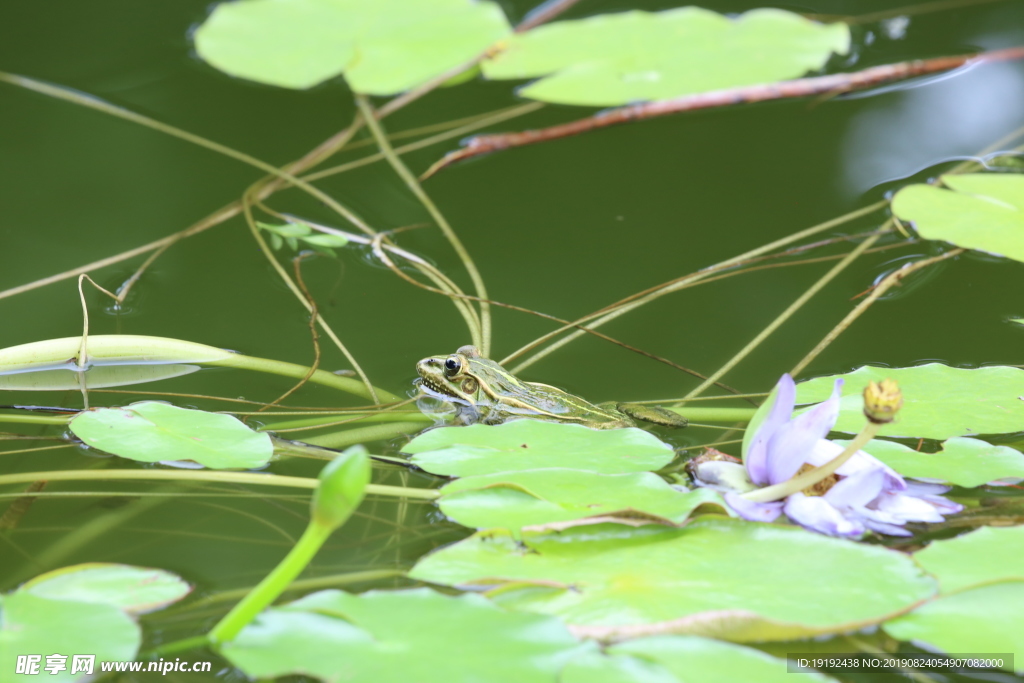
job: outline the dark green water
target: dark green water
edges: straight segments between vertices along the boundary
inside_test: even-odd
[[[424,185],[476,259],[494,299],[569,318],[875,201],[897,180],[978,151],[1024,124],[1024,65],[986,65],[909,88],[816,104],[798,101],[673,117],[503,153],[451,168]],[[103,258],[179,231],[237,196],[262,174],[236,161],[109,116],[0,83],[0,291]],[[280,165],[298,157],[348,123],[354,112],[350,95],[337,83],[303,93],[265,87],[225,77],[192,57],[186,32],[205,16],[207,2],[142,3],[95,0],[88,2],[0,3],[0,69],[72,87]],[[273,499],[260,490],[245,498],[184,497],[39,499],[16,532],[0,544],[0,590],[50,567],[97,559],[161,567],[180,573],[202,593],[251,585],[273,566],[305,525],[305,498]],[[170,249],[145,276],[121,314],[102,313],[108,302],[91,292],[92,332],[164,335],[307,365],[312,359],[305,313],[277,280],[238,217]],[[843,371],[868,363],[904,366],[935,359],[957,366],[1022,363],[1023,330],[1005,319],[1024,316],[1019,284],[1024,267],[1009,261],[966,255],[888,295],[813,363],[804,377]],[[415,360],[469,343],[463,324],[448,301],[412,288],[350,249],[337,261],[318,259],[303,271],[320,308],[377,385],[401,394],[409,390]],[[763,271],[668,296],[603,328],[605,333],[705,373],[714,372],[830,266],[818,264]],[[860,66],[1024,44],[1024,3],[1006,1],[914,16],[904,36],[890,39],[878,22],[856,28]],[[380,501],[366,508],[318,557],[310,576],[407,565],[427,550],[466,534],[427,505]],[[764,391],[808,351],[853,306],[849,300],[910,256],[933,253],[934,247],[917,245],[863,257],[724,380],[743,391]],[[694,378],[589,337],[532,366],[526,378],[565,387],[594,400],[661,398],[686,394]],[[73,279],[0,301],[0,347],[80,333],[81,313]],[[378,164],[324,181],[320,186],[380,230],[423,222],[428,215],[387,166]],[[516,104],[509,83],[474,83],[437,92],[385,121],[394,132]],[[291,385],[287,380],[231,371],[207,371],[150,387],[268,401]],[[551,328],[549,323],[513,311],[495,311],[495,357],[502,356]],[[464,270],[438,231],[425,228],[400,235],[400,245],[423,255],[468,288]],[[2,457],[3,472],[98,466],[93,455],[62,450]],[[785,5],[795,11],[851,15],[902,7],[905,2],[819,0]],[[274,196],[273,207],[345,228],[328,209],[291,190]],[[552,106],[497,130],[544,126],[588,114],[589,110]],[[672,4],[593,1],[581,3],[569,16]],[[142,262],[138,258],[94,273],[102,285],[115,289]],[[161,640],[196,632],[197,621],[153,620]],[[456,145],[452,142],[410,154],[405,160],[418,172]],[[39,564],[53,547],[91,523],[96,533]],[[702,6],[729,13],[751,9],[759,3],[707,2]],[[705,444],[719,432],[688,430],[679,444]],[[316,463],[276,463],[281,474],[316,472]],[[169,492],[135,485],[102,484],[98,491]],[[878,215],[838,229],[847,234],[877,227]],[[35,400],[77,406],[78,396],[52,394]],[[345,367],[336,349],[325,350],[325,368]],[[530,3],[503,2],[514,21]],[[305,401],[327,401],[326,392],[311,390]]]

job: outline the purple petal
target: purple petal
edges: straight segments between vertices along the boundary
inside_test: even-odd
[[[943,521],[943,516],[930,502],[910,495],[895,493],[885,493],[870,507],[893,518],[899,523],[914,522],[929,522],[934,523]]]
[[[779,428],[769,441],[767,459],[769,480],[773,485],[790,479],[807,460],[818,441],[827,435],[838,417],[840,396],[843,379],[837,379],[829,399]]]
[[[757,430],[744,457],[744,463],[747,469],[748,475],[753,482],[762,486],[769,483],[768,470],[768,442],[780,427],[788,423],[795,404],[795,384],[790,374],[784,374],[780,379],[775,388],[776,392],[774,402],[768,414]]]
[[[887,474],[880,468],[863,470],[852,476],[843,478],[825,493],[824,497],[829,503],[838,508],[860,508],[875,500],[882,493]]]
[[[737,493],[729,492],[724,495],[725,502],[742,518],[750,521],[771,522],[778,518],[782,511],[783,503],[779,501],[760,503],[747,500]]]
[[[864,451],[858,451],[845,463],[836,470],[836,474],[845,477],[851,477],[864,470],[881,469],[886,473],[885,489],[892,491],[903,491],[908,486],[901,476],[882,462]],[[822,439],[816,443],[807,459],[807,463],[817,466],[824,465],[842,453],[844,446],[826,439]]]
[[[868,519],[863,523],[870,529],[878,533],[897,536],[912,536],[913,534],[909,530],[897,525],[873,521]]]
[[[788,497],[785,506],[785,513],[790,519],[804,527],[824,534],[836,536],[858,536],[864,533],[865,528],[857,519],[849,519],[822,497],[818,496],[809,497],[801,493],[795,493]]]

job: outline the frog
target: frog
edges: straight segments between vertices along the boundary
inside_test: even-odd
[[[636,428],[637,420],[671,428],[687,427],[688,420],[671,410],[642,404],[619,402],[591,403],[580,397],[553,386],[521,380],[493,360],[483,357],[475,346],[467,345],[459,348],[453,355],[426,357],[417,363],[419,378],[416,382],[422,392],[456,407],[455,425],[483,424],[494,425],[517,419],[528,419],[577,424],[596,429]]]

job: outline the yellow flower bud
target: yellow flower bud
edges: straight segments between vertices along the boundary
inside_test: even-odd
[[[896,382],[887,378],[879,383],[871,381],[864,391],[864,413],[869,420],[877,424],[883,424],[892,422],[903,403],[902,394]]]

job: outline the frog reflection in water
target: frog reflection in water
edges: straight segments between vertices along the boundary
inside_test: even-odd
[[[475,346],[463,346],[452,355],[426,358],[417,363],[418,384],[424,393],[456,406],[455,424],[466,425],[478,422],[493,425],[515,419],[524,418],[579,424],[596,429],[610,429],[636,426],[635,419],[670,427],[685,427],[688,421],[676,413],[662,408],[626,403],[613,403],[592,404],[581,398],[549,385],[522,381],[492,360],[482,357]]]

